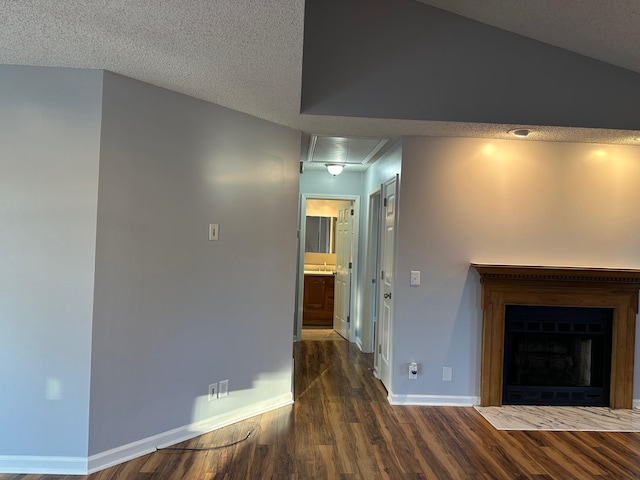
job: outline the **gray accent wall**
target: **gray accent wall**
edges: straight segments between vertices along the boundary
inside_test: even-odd
[[[0,455],[86,457],[89,427],[89,400],[91,329],[93,302],[102,81],[102,73],[98,71],[9,66],[3,65],[0,71],[0,366]]]
[[[305,8],[304,50],[301,111],[306,114],[396,119],[585,127],[639,130],[640,126],[640,74],[524,37],[411,0],[306,0]]]
[[[179,94],[105,72],[96,257],[96,288],[93,329],[89,455],[195,422],[291,393],[292,342],[296,265],[299,132]],[[208,384],[229,378],[230,397],[208,403]],[[208,241],[208,223],[219,223],[219,241]]]
[[[481,327],[480,284],[478,275],[469,263],[640,268],[640,191],[637,187],[640,179],[640,147],[634,146],[533,142],[528,141],[407,137],[403,139],[400,217],[397,244],[396,308],[393,332],[393,394],[479,396]],[[417,380],[407,380],[407,364],[412,361],[419,362],[421,374]],[[422,285],[414,288],[409,285],[411,269],[422,271]],[[442,369],[445,365],[453,369],[452,382],[442,381]],[[635,368],[635,398],[640,398],[640,368]],[[640,358],[640,348],[636,346],[636,358]]]

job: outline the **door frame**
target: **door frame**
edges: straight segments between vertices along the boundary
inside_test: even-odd
[[[349,341],[353,343],[355,329],[353,325],[360,320],[357,308],[357,296],[359,276],[358,275],[358,268],[360,217],[360,195],[319,194],[301,193],[300,198],[298,225],[298,246],[296,298],[296,308],[294,326],[294,342],[301,341],[302,328],[304,282],[304,260],[305,246],[304,242],[306,233],[306,211],[308,199],[321,200],[341,200],[354,202],[354,213],[353,222],[354,234],[352,250],[353,262],[351,273],[350,304],[350,317],[351,321],[349,331]]]
[[[382,199],[382,190],[379,186],[369,192],[368,198],[369,202],[366,219],[366,250],[364,260],[363,284],[361,289],[363,297],[362,306],[362,336],[360,340],[359,348],[366,353],[374,353],[377,331],[378,293],[378,285],[380,253],[380,230]]]
[[[389,370],[387,379],[382,378],[379,371],[380,355],[377,345],[374,346],[374,376],[381,380],[387,391],[390,399],[391,393],[391,387],[394,378],[393,369],[393,337],[395,322],[395,306],[396,302],[395,287],[395,282],[397,282],[397,241],[399,218],[400,192],[400,174],[394,176],[383,182],[380,186],[381,195],[380,222],[379,228],[380,240],[378,251],[378,268],[376,275],[378,280],[377,287],[378,313],[382,311],[382,296],[383,282],[379,281],[381,277],[380,273],[383,267],[383,258],[385,251],[384,230],[387,226],[384,220],[385,210],[383,201],[387,196],[387,187],[395,181],[395,212],[393,242],[393,247],[391,252],[393,279],[394,284],[391,303],[392,305],[392,313],[389,320],[388,334],[389,350]],[[379,338],[380,320],[376,324],[376,334],[375,332],[376,344],[379,342]]]

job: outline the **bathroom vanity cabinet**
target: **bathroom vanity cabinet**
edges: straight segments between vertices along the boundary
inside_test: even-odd
[[[334,302],[334,275],[331,273],[315,273],[304,275],[303,314],[303,325],[314,326],[324,326],[331,327],[333,324]]]

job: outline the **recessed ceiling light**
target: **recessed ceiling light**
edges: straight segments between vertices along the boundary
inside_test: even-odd
[[[531,130],[527,129],[513,129],[508,131],[508,133],[519,138],[524,138],[528,136],[531,132]]]

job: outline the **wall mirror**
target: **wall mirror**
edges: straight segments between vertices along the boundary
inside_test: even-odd
[[[306,216],[305,252],[322,253],[335,253],[335,237],[334,235],[337,217]]]

